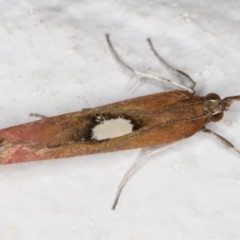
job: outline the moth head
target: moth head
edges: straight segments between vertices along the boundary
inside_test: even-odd
[[[212,114],[209,121],[216,122],[221,120],[224,114],[224,111],[227,111],[231,105],[234,101],[240,101],[240,96],[233,96],[222,99],[216,94],[214,93],[210,93],[204,98],[207,100],[208,104],[208,109]]]

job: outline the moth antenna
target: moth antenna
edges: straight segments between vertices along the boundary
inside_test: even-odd
[[[150,48],[154,54],[157,59],[166,67],[173,71],[177,76],[190,82],[191,84],[190,89],[194,90],[195,86],[196,86],[196,82],[194,81],[193,80],[189,75],[184,72],[177,69],[173,67],[160,56],[154,47],[150,38],[147,39],[147,40],[150,46]]]
[[[45,116],[40,114],[34,113],[30,113],[29,116],[32,117],[43,118],[41,119],[49,118]]]
[[[240,154],[240,151],[236,149],[234,145],[223,137],[209,129],[208,130],[205,126],[204,128],[203,126],[202,131],[210,134],[214,136],[223,143],[226,147],[230,149],[234,149],[236,152]]]
[[[119,56],[115,50],[110,40],[109,34],[106,34],[106,39],[109,47],[111,51],[114,56],[118,61],[121,64],[138,76],[140,77],[140,79],[146,78],[150,79],[164,83],[170,84],[178,87],[187,91],[191,93],[192,93],[196,92],[190,87],[187,87],[178,83],[165,78],[163,78],[150,74],[142,72],[139,71],[134,69],[124,62]]]
[[[144,149],[145,151],[130,168],[125,174],[118,188],[118,190],[116,194],[112,208],[112,210],[115,210],[116,207],[120,197],[122,191],[124,187],[128,181],[134,174],[138,169],[139,171],[140,167],[144,165],[149,158],[150,157],[155,154],[163,151],[175,145],[175,141],[174,143],[152,147],[146,148]]]

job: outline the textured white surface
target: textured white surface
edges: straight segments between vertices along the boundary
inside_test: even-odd
[[[104,1],[53,0],[49,1],[2,1],[0,5],[0,87],[1,91],[0,112],[0,128],[32,121],[28,113],[37,113],[51,116],[97,106],[168,89],[150,81],[130,90],[137,80],[114,60],[107,46],[104,35],[108,31],[119,54],[130,64],[140,70],[159,74],[163,77],[167,74],[151,53],[145,38],[150,37],[159,53],[173,65],[189,74],[198,84],[196,89],[198,95],[205,95],[210,92],[217,92],[221,97],[240,94],[240,30],[239,1],[229,0],[209,1],[205,0],[199,1],[182,0],[176,1]],[[0,166],[0,240],[96,239],[100,240],[145,239],[157,240],[161,239],[196,240],[201,239],[238,240],[240,235],[240,159],[238,155],[225,149],[220,143],[204,133],[200,133],[180,143],[171,151],[167,151],[153,157],[131,180],[124,190],[116,212],[110,209],[119,183],[123,175],[132,163],[140,154],[140,150],[110,153],[66,159]],[[209,127],[224,136],[239,147],[240,123],[239,104],[235,103],[222,121]]]

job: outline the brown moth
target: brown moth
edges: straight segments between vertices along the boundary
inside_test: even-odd
[[[205,127],[206,123],[220,121],[223,116],[223,112],[228,110],[232,102],[240,100],[240,96],[234,96],[221,99],[217,94],[213,93],[209,94],[205,97],[198,96],[194,94],[195,83],[188,75],[181,71],[175,69],[163,60],[157,53],[149,39],[148,40],[151,48],[155,55],[162,63],[173,71],[181,78],[191,82],[191,86],[187,87],[172,81],[152,75],[140,72],[131,68],[121,60],[113,48],[108,35],[106,35],[109,46],[112,52],[119,62],[130,70],[141,77],[154,79],[158,81],[165,82],[175,85],[184,90],[179,90],[149,95],[119,102],[91,109],[86,109],[81,111],[43,119],[29,123],[16,126],[0,130],[0,163],[5,164],[47,159],[65,158],[82,155],[117,151],[129,149],[150,147],[164,144],[168,144],[191,136],[200,130],[214,135],[218,138],[227,146],[236,150],[234,146],[222,137],[215,133]],[[132,169],[125,177],[119,189],[113,208],[115,208],[118,199],[122,188],[131,174]]]

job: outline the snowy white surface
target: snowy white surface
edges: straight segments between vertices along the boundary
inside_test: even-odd
[[[205,95],[211,92],[217,92],[222,97],[240,94],[240,13],[240,2],[236,0],[202,1],[181,0],[176,2],[159,0],[143,1],[94,0],[90,1],[62,0],[39,1],[35,0],[17,1],[10,0],[0,2],[0,87],[1,91],[0,112],[0,127],[3,128],[36,120],[29,117],[29,113],[37,113],[52,116],[98,106],[134,97],[162,91],[167,88],[155,83],[146,82],[136,88],[135,84],[137,80],[114,60],[107,46],[104,35],[108,32],[119,54],[130,64],[140,70],[159,74],[163,76],[167,73],[154,57],[145,39],[150,37],[159,53],[173,65],[189,74],[198,84],[196,89],[198,95]],[[200,239],[235,240],[240,239],[240,157],[207,134],[199,133],[178,144],[172,149],[152,157],[149,161],[131,180],[124,190],[116,211],[112,211],[111,207],[119,182],[126,171],[142,152],[135,150],[55,160],[0,166],[0,240],[50,240],[54,239],[119,240],[125,239],[150,240],[196,240]],[[225,137],[240,148],[240,103],[235,103],[220,122],[208,126]],[[135,91],[131,90],[135,86]]]

